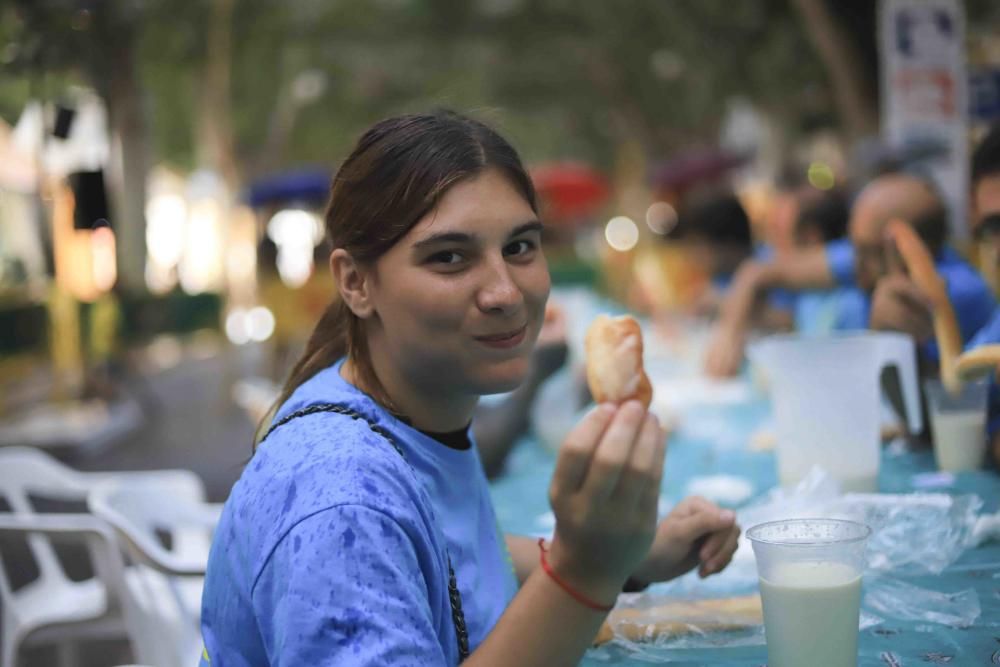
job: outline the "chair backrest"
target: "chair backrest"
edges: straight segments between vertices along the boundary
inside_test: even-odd
[[[74,470],[40,450],[23,447],[0,447],[0,494],[6,501],[15,515],[37,515],[31,501],[31,495],[64,501],[87,502],[88,494],[96,487],[116,480],[134,482],[138,484],[150,483],[168,484],[191,500],[201,500],[204,496],[203,484],[194,473],[184,470],[85,473]],[[37,564],[41,579],[68,580],[67,576],[48,539],[38,534],[30,534],[27,539],[30,551]]]
[[[127,619],[135,616],[135,610],[126,600],[124,565],[112,530],[97,518],[87,514],[28,514],[0,513],[0,537],[21,537],[30,542],[44,542],[47,546],[50,539],[84,546],[94,569],[94,578],[103,586],[99,589],[84,588],[98,595],[81,597],[77,585],[64,580],[41,577],[27,590],[13,591],[2,558],[0,558],[0,602],[3,608],[3,666],[8,667],[15,663],[20,642],[33,631],[48,628],[95,627],[78,624],[124,617],[131,638],[134,634]]]
[[[213,532],[220,514],[220,506],[205,504],[183,478],[165,477],[155,481],[115,480],[96,485],[88,497],[88,505],[94,514],[113,527],[135,566],[133,584],[129,591],[143,612],[141,622],[145,627],[141,640],[149,656],[155,656],[157,664],[182,664],[201,651],[200,618],[200,594]],[[161,544],[161,536],[169,536],[169,544]]]
[[[89,496],[96,488],[121,483],[130,488],[160,489],[159,501],[165,505],[197,506],[205,498],[202,482],[194,473],[184,470],[85,473],[74,470],[39,450],[22,447],[2,447],[0,451],[0,495],[10,507],[10,513],[0,512],[0,524],[12,522],[26,529],[19,533],[24,536],[39,573],[38,578],[40,586],[54,590],[70,584],[70,579],[56,555],[48,532],[26,528],[53,521],[81,521],[100,525],[111,540],[114,557],[121,561],[119,525],[108,527],[104,518],[88,514],[52,514],[37,512],[32,502],[32,497],[89,504]],[[156,636],[160,609],[151,615],[149,605],[162,607],[162,597],[169,605],[177,595],[158,572],[143,572],[137,567],[116,575],[114,565],[97,559],[100,554],[91,547],[89,549],[97,580],[105,586],[109,605],[107,613],[115,612],[120,599],[127,612],[127,624],[139,660],[167,667],[185,663],[185,659],[169,657],[168,632],[159,627],[160,637]],[[6,611],[15,607],[17,600],[0,560],[0,590]],[[175,545],[189,551],[187,536],[180,535],[174,538]],[[201,637],[193,639],[191,630],[186,628],[182,634],[190,645]],[[146,596],[135,592],[144,586],[148,590]],[[184,656],[191,652],[190,647],[185,647]],[[190,619],[177,624],[190,625]],[[200,547],[207,538],[201,537]]]
[[[212,536],[222,507],[205,503],[199,487],[195,488],[185,477],[164,475],[156,480],[112,480],[96,485],[88,496],[88,506],[93,514],[114,527],[133,560],[143,563],[170,575],[204,575]]]
[[[36,512],[31,502],[30,495],[42,495],[48,498],[67,501],[85,501],[89,488],[76,472],[39,450],[19,447],[0,448],[0,494],[9,506],[12,514],[23,517],[34,516]],[[38,533],[30,533],[25,535],[28,547],[39,571],[39,578],[44,581],[65,582],[70,580],[57,557],[49,539]]]

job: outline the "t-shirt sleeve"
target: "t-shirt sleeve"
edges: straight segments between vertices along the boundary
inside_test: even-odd
[[[359,505],[342,505],[320,511],[297,523],[278,543],[263,568],[253,590],[253,604],[272,667],[354,665],[407,665],[434,666],[445,665],[447,661],[438,639],[416,545],[401,525],[387,514]]]
[[[947,277],[947,289],[953,304],[960,327],[963,341],[970,341],[978,331],[988,324],[995,308],[995,301],[987,284],[976,274],[971,269],[966,273],[956,273]]]
[[[1000,343],[1000,309],[995,309],[990,321],[981,329],[976,333],[966,346],[966,350],[971,350],[984,345]]]
[[[837,239],[826,244],[825,249],[826,257],[831,274],[838,285],[846,287],[851,287],[855,285],[854,251],[849,239]]]

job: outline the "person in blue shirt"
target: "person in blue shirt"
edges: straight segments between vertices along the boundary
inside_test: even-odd
[[[841,330],[866,328],[867,314],[863,296],[858,288],[844,284],[839,284],[834,288],[807,290],[796,293],[781,290],[790,296],[794,309],[794,327],[797,332],[819,335]],[[802,202],[795,220],[794,233],[796,247],[801,249],[822,248],[827,254],[834,253],[849,243],[846,237],[849,209],[846,194],[839,189],[821,190],[813,188],[801,196]]]
[[[936,353],[932,340],[933,328],[929,304],[911,279],[901,272],[890,272],[892,255],[884,237],[884,226],[890,219],[899,218],[910,223],[935,255],[938,270],[944,278],[966,341],[990,318],[995,302],[991,290],[976,270],[945,244],[947,235],[946,210],[938,193],[926,180],[910,174],[895,173],[878,177],[862,190],[852,207],[849,229],[850,240],[834,241],[821,248],[806,249],[792,256],[766,263],[748,262],[740,268],[721,311],[718,325],[706,357],[706,371],[712,375],[723,376],[735,374],[742,364],[749,315],[759,294],[774,287],[797,290],[826,289],[836,286],[857,286],[864,294],[864,325],[869,328],[908,332],[923,344],[924,356],[933,363]]]
[[[970,205],[972,231],[979,244],[981,256],[987,264],[983,270],[995,274],[1000,267],[1000,123],[992,127],[973,151],[970,178]],[[990,388],[988,403],[987,435],[995,465],[1000,466],[1000,388],[993,377]],[[968,343],[967,349],[973,349],[983,345],[1000,343],[1000,309],[996,309],[990,320]]]
[[[274,417],[226,503],[215,534],[206,575],[202,609],[203,666],[442,665],[570,665],[578,663],[623,587],[668,579],[695,568],[705,577],[727,566],[740,535],[732,514],[698,498],[685,499],[660,523],[656,523],[666,439],[656,419],[637,401],[596,406],[568,435],[559,453],[549,495],[556,522],[553,539],[539,542],[500,534],[469,424],[480,395],[510,391],[524,381],[550,289],[533,186],[512,146],[486,125],[448,111],[388,118],[367,130],[334,176],[324,225],[332,247],[330,266],[340,297],[325,311],[287,382]]]

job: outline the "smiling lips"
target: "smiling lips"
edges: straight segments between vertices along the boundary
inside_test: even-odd
[[[514,330],[492,335],[484,336],[476,336],[477,340],[491,347],[498,348],[510,348],[515,347],[521,343],[524,339],[527,325],[523,325],[519,328]]]

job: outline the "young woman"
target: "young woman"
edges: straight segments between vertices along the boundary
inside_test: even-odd
[[[533,187],[513,148],[486,125],[449,112],[390,118],[368,129],[335,176],[325,224],[333,249],[329,263],[341,296],[319,322],[300,361],[292,371],[273,422],[226,504],[210,557],[203,601],[204,665],[537,665],[569,665],[578,662],[628,578],[645,583],[667,579],[699,566],[703,577],[723,569],[735,551],[738,534],[732,515],[700,499],[685,500],[658,527],[655,522],[666,439],[655,419],[637,403],[597,406],[566,438],[549,492],[557,523],[554,538],[546,544],[500,534],[468,423],[480,395],[512,390],[524,379],[550,290]]]

